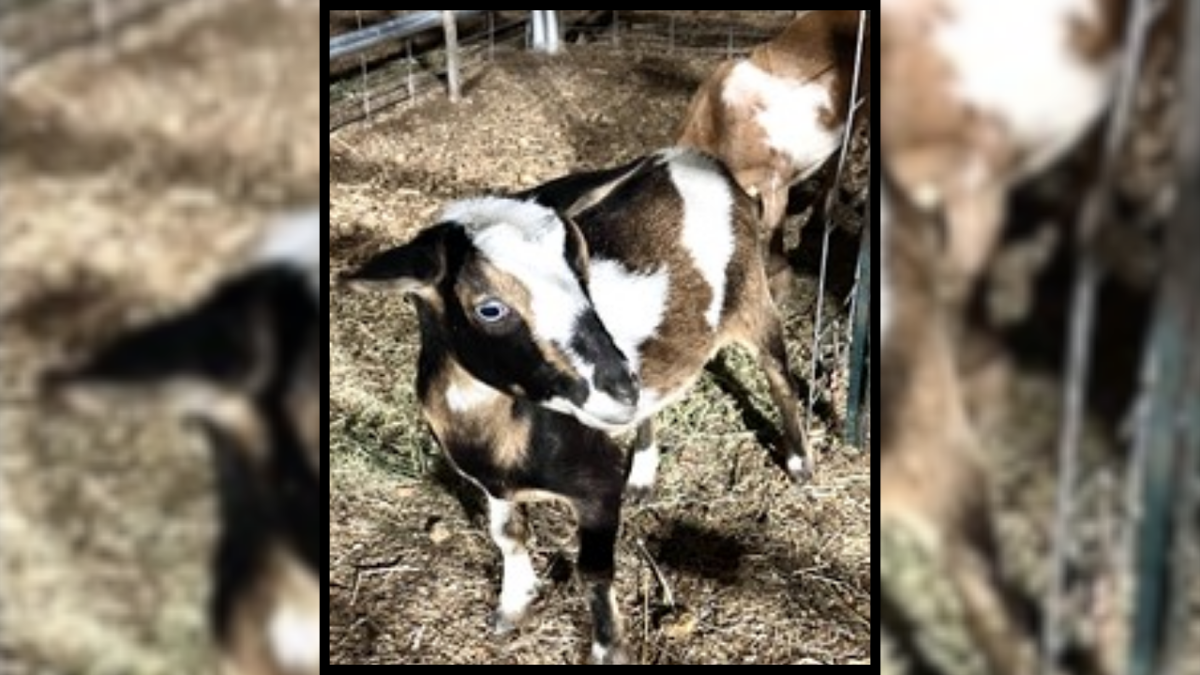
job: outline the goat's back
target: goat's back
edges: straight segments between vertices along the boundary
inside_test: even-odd
[[[555,182],[526,193],[545,203],[583,203],[585,208],[569,213],[586,240],[591,255],[589,289],[598,314],[624,352],[636,360],[645,391],[649,392],[647,416],[680,393],[696,379],[706,363],[722,346],[747,339],[758,330],[764,302],[771,302],[759,251],[754,205],[723,164],[703,152],[686,148],[671,148],[623,166],[619,171],[594,172],[594,180],[575,180],[569,185]]]

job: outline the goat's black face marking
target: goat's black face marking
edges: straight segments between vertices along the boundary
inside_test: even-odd
[[[636,406],[639,398],[640,384],[637,374],[632,370],[624,354],[612,348],[613,341],[607,329],[595,312],[590,309],[576,318],[576,326],[570,346],[572,351],[594,365],[593,386],[618,402],[630,406]]]

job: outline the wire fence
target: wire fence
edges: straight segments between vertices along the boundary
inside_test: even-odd
[[[394,11],[351,10],[330,12],[331,43],[328,64],[330,79],[330,132],[349,123],[372,119],[373,114],[402,103],[412,102],[427,94],[444,94],[448,77],[440,22],[437,11]],[[739,21],[735,11],[727,21],[683,16],[670,12],[611,11],[562,11],[561,34],[567,43],[606,46],[623,53],[684,57],[727,58],[746,54],[753,46],[770,38],[793,12],[775,12],[779,17],[755,22]],[[459,11],[458,44],[463,80],[491,64],[498,50],[525,50],[531,41],[530,11]],[[372,32],[391,22],[397,22],[388,39],[376,40]],[[358,34],[367,48],[346,52],[345,40]],[[402,22],[405,18],[415,19],[407,29]]]

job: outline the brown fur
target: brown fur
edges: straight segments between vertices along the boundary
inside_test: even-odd
[[[1124,32],[1129,12],[1130,0],[1097,0],[1097,18],[1092,21],[1077,20],[1073,22],[1072,48],[1085,59],[1098,65],[1120,47],[1124,39]]]
[[[322,426],[321,403],[323,399],[322,382],[321,351],[318,343],[315,339],[308,344],[306,357],[302,360],[302,369],[296,374],[293,386],[287,393],[284,405],[290,420],[297,432],[312,469],[319,476],[324,477],[324,467],[322,447]]]
[[[762,233],[769,243],[769,274],[778,300],[790,285],[791,273],[784,249],[782,229],[788,203],[788,191],[792,186],[811,177],[836,157],[836,152],[822,164],[801,167],[769,145],[762,129],[753,118],[765,104],[757,100],[745,107],[731,106],[721,99],[730,73],[738,61],[729,59],[718,66],[695,92],[676,134],[679,144],[699,148],[721,159],[729,167],[741,188],[760,201]],[[829,90],[833,105],[818,112],[820,124],[832,132],[847,119],[855,67],[859,10],[812,10],[793,20],[777,37],[754,48],[746,60],[768,73],[800,82],[819,82]],[[826,167],[813,218],[823,220],[824,197],[831,188],[836,172]],[[860,97],[871,90],[869,64],[862,72],[859,85]],[[864,38],[863,64],[871,62],[871,39],[868,31]],[[866,114],[855,119],[869,119]]]
[[[888,283],[896,303],[891,326],[883,346],[885,411],[880,462],[881,523],[884,528],[902,527],[917,534],[950,576],[961,598],[968,625],[995,673],[1017,675],[1034,672],[1032,643],[1011,615],[998,587],[987,475],[960,393],[953,343],[948,338],[942,305],[935,291],[935,279],[928,261],[936,250],[936,237],[909,206],[896,204],[885,244],[889,268]]]
[[[448,447],[453,461],[453,448],[486,445],[493,450],[491,459],[500,471],[509,471],[524,461],[530,438],[530,420],[514,417],[511,398],[498,392],[493,399],[468,411],[451,410],[445,396],[452,386],[481,387],[485,385],[476,381],[456,363],[448,362],[445,367],[434,374],[429,393],[422,401],[424,417],[436,436]]]
[[[1027,160],[1036,148],[1023,146],[994,111],[975,109],[956,95],[956,79],[960,76],[951,55],[941,53],[931,39],[936,23],[955,19],[947,0],[915,0],[903,3],[893,3],[880,20],[885,28],[881,39],[883,74],[881,93],[886,106],[881,116],[884,150],[897,185],[924,206],[943,209],[947,217],[946,252],[946,294],[953,302],[962,304],[993,253],[1002,233],[1009,187],[1023,176]],[[1097,68],[1119,48],[1125,19],[1124,0],[1094,0],[1099,18],[1093,22],[1073,21],[1071,44],[1080,59],[1093,63]]]

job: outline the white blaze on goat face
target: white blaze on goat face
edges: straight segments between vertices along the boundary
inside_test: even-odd
[[[1115,55],[1099,68],[1073,49],[1071,32],[1099,20],[1097,0],[1015,0],[1001,3],[993,0],[944,0],[948,10],[934,36],[941,51],[952,59],[958,78],[954,89],[964,102],[981,111],[997,116],[1014,139],[1031,152],[1022,165],[1020,178],[1040,171],[1074,144],[1107,105],[1117,62]],[[895,0],[884,4],[902,7],[904,2]]]
[[[491,197],[484,197],[457,202],[445,211],[442,218],[463,224],[477,249],[492,265],[524,283],[530,296],[531,316],[524,317],[537,338],[556,345],[566,351],[575,330],[576,318],[590,307],[589,301],[564,255],[566,234],[564,225],[553,210],[536,203]],[[590,364],[583,363],[576,355],[569,355],[581,374],[589,370]]]
[[[773,75],[748,61],[741,61],[731,69],[722,94],[723,101],[729,108],[752,108],[757,110],[755,118],[761,128],[770,147],[790,158],[792,165],[800,169],[796,180],[805,180],[840,146],[843,124],[828,128],[819,122],[824,116],[821,111],[833,109],[830,93],[825,82],[817,80],[802,82]]]
[[[704,314],[710,327],[717,329],[724,303],[726,270],[734,250],[733,220],[731,216],[733,199],[728,183],[722,179],[719,173],[713,171],[710,161],[697,155],[679,154],[668,163],[672,180],[679,192],[683,203],[683,244],[690,252],[700,273],[713,292]]]
[[[493,197],[483,197],[456,202],[443,212],[442,219],[462,224],[481,256],[497,269],[520,281],[529,296],[529,316],[524,317],[535,339],[542,344],[551,345],[567,359],[575,375],[588,384],[589,393],[583,404],[577,405],[561,397],[553,397],[542,403],[545,407],[576,416],[586,424],[600,428],[616,428],[628,424],[636,410],[633,405],[619,401],[595,386],[593,377],[596,367],[571,348],[580,317],[595,310],[579,279],[571,268],[566,257],[566,226],[553,210],[535,202]]]

